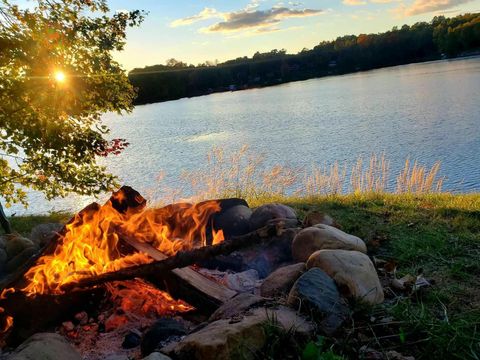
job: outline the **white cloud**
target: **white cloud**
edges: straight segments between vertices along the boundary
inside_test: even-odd
[[[355,6],[366,5],[367,3],[366,1],[362,0],[343,0],[342,3],[349,6]]]
[[[395,11],[398,15],[403,16],[412,16],[420,14],[438,11],[450,9],[462,4],[465,4],[474,0],[415,0],[410,6],[400,5]]]
[[[320,15],[323,10],[307,9],[299,10],[295,9],[291,9],[284,7],[275,7],[265,10],[257,10],[251,11],[246,9],[241,11],[226,13],[223,14],[224,20],[203,29],[201,31],[206,33],[221,32],[232,32],[270,27],[271,29],[275,25],[277,25],[283,20],[291,18],[299,18]]]
[[[217,18],[222,17],[222,14],[217,11],[216,9],[212,8],[204,8],[201,12],[195,15],[189,17],[178,19],[174,21],[169,25],[172,27],[176,27],[188,25],[204,20],[213,18]]]

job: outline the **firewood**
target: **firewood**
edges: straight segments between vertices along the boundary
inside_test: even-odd
[[[200,261],[220,255],[228,254],[232,252],[249,246],[256,243],[267,243],[276,240],[276,236],[280,236],[283,231],[283,224],[279,223],[274,225],[269,225],[243,236],[233,237],[215,245],[207,246],[186,251],[180,251],[175,255],[166,259],[146,264],[142,264],[95,276],[81,279],[77,282],[68,283],[62,286],[62,291],[70,291],[76,288],[82,288],[96,286],[113,281],[130,280],[136,278],[144,278],[152,275],[161,276],[165,272],[179,268],[183,268],[194,264]]]
[[[172,270],[170,276],[165,274],[160,278],[165,282],[169,293],[176,298],[181,298],[205,312],[213,311],[219,306],[237,294],[238,293],[206,277],[189,267]],[[139,241],[132,237],[121,233],[119,241],[124,241],[137,250],[146,254],[157,261],[165,260],[167,256],[154,247],[147,243]]]

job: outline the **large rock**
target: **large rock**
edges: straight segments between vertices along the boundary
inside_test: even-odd
[[[187,336],[176,344],[162,349],[163,352],[178,360],[188,360],[192,359],[201,360],[253,359],[255,358],[255,352],[261,349],[265,344],[267,340],[265,332],[265,324],[272,321],[276,321],[276,325],[286,330],[293,330],[296,336],[307,338],[313,330],[312,325],[289,308],[281,307],[278,309],[273,310],[262,308],[253,309],[249,314],[238,320],[232,321],[225,319],[215,321],[198,331]]]
[[[14,234],[7,236],[6,246],[5,246],[7,254],[9,259],[13,258],[24,250],[28,248],[32,248],[32,247],[36,248],[36,246],[30,239],[22,237],[18,235]]]
[[[53,333],[37,333],[28,339],[17,348],[7,359],[10,360],[56,360],[60,359],[65,360],[80,360],[82,359],[79,353],[60,335]]]
[[[172,318],[162,318],[153,324],[151,328],[145,332],[142,338],[141,343],[141,352],[143,356],[148,355],[153,352],[158,348],[162,347],[164,342],[172,340],[176,340],[187,333],[187,329],[183,323]]]
[[[322,224],[339,228],[339,226],[333,218],[329,215],[325,213],[316,211],[310,211],[305,217],[302,223],[303,227],[310,227],[318,224]]]
[[[318,268],[312,268],[298,278],[291,290],[288,297],[288,304],[307,314],[312,315],[316,318],[323,333],[327,335],[332,335],[342,324],[349,317],[349,309],[346,301],[341,296],[334,281],[325,272]]]
[[[308,259],[311,254],[318,250],[327,249],[333,249],[354,250],[366,253],[367,249],[365,243],[360,238],[346,233],[334,227],[323,224],[317,224],[317,225],[303,229],[297,234],[292,243],[292,255],[295,261],[304,262]]]
[[[8,239],[10,236],[11,235],[0,235],[0,249],[4,249],[6,248],[6,244]]]
[[[251,308],[255,307],[259,307],[265,303],[266,299],[259,296],[247,293],[243,293],[236,296],[232,298],[220,306],[210,317],[209,321],[214,321],[222,319],[229,319],[237,316]]]
[[[0,248],[0,275],[5,269],[8,257],[6,252],[5,249]]]
[[[38,248],[36,247],[28,247],[23,250],[23,251],[12,258],[6,263],[6,271],[8,272],[12,272],[25,263],[33,256],[38,252]]]
[[[254,210],[250,218],[250,224],[251,230],[255,230],[265,226],[272,221],[279,219],[281,219],[297,221],[297,217],[294,210],[286,205],[273,203],[260,206]]]
[[[215,228],[222,229],[226,238],[234,236],[244,235],[250,231],[250,218],[252,214],[252,210],[248,206],[242,205],[237,205],[228,209],[215,217]]]
[[[29,237],[37,246],[41,247],[45,246],[52,237],[63,229],[63,225],[59,223],[45,223],[37,225],[32,229]]]
[[[281,296],[288,293],[295,282],[305,270],[305,262],[295,264],[279,268],[273,272],[265,279],[260,288],[260,292],[261,296],[268,297],[274,297]]]
[[[154,352],[152,353],[146,357],[141,360],[171,360],[171,358],[159,352]]]
[[[344,250],[319,250],[312,254],[307,261],[307,268],[310,269],[316,267],[320,268],[333,278],[342,293],[347,296],[352,297],[362,302],[370,304],[378,304],[383,302],[384,298],[384,293],[377,274],[373,264],[367,255],[361,252]]]

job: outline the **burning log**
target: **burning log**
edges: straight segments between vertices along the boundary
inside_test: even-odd
[[[145,278],[152,275],[159,276],[168,271],[189,266],[201,261],[220,255],[224,255],[256,243],[269,243],[277,240],[276,237],[281,235],[283,231],[283,223],[277,223],[257,230],[243,236],[233,237],[218,244],[179,252],[175,255],[162,260],[121,269],[117,271],[101,274],[97,276],[80,279],[76,282],[68,283],[62,286],[62,291],[70,291],[77,289],[92,287],[109,282],[123,280],[130,280],[136,278]]]
[[[166,283],[169,294],[178,298],[188,299],[189,303],[203,310],[212,311],[238,293],[206,277],[189,267],[184,268],[172,270],[170,274],[165,274],[162,278]],[[121,239],[139,251],[147,254],[156,261],[164,260],[168,257],[149,244],[141,242],[130,236],[122,235]]]

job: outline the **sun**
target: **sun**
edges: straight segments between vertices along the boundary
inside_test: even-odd
[[[66,76],[64,72],[60,71],[56,71],[54,74],[54,77],[57,82],[61,83],[65,82],[66,78]]]

